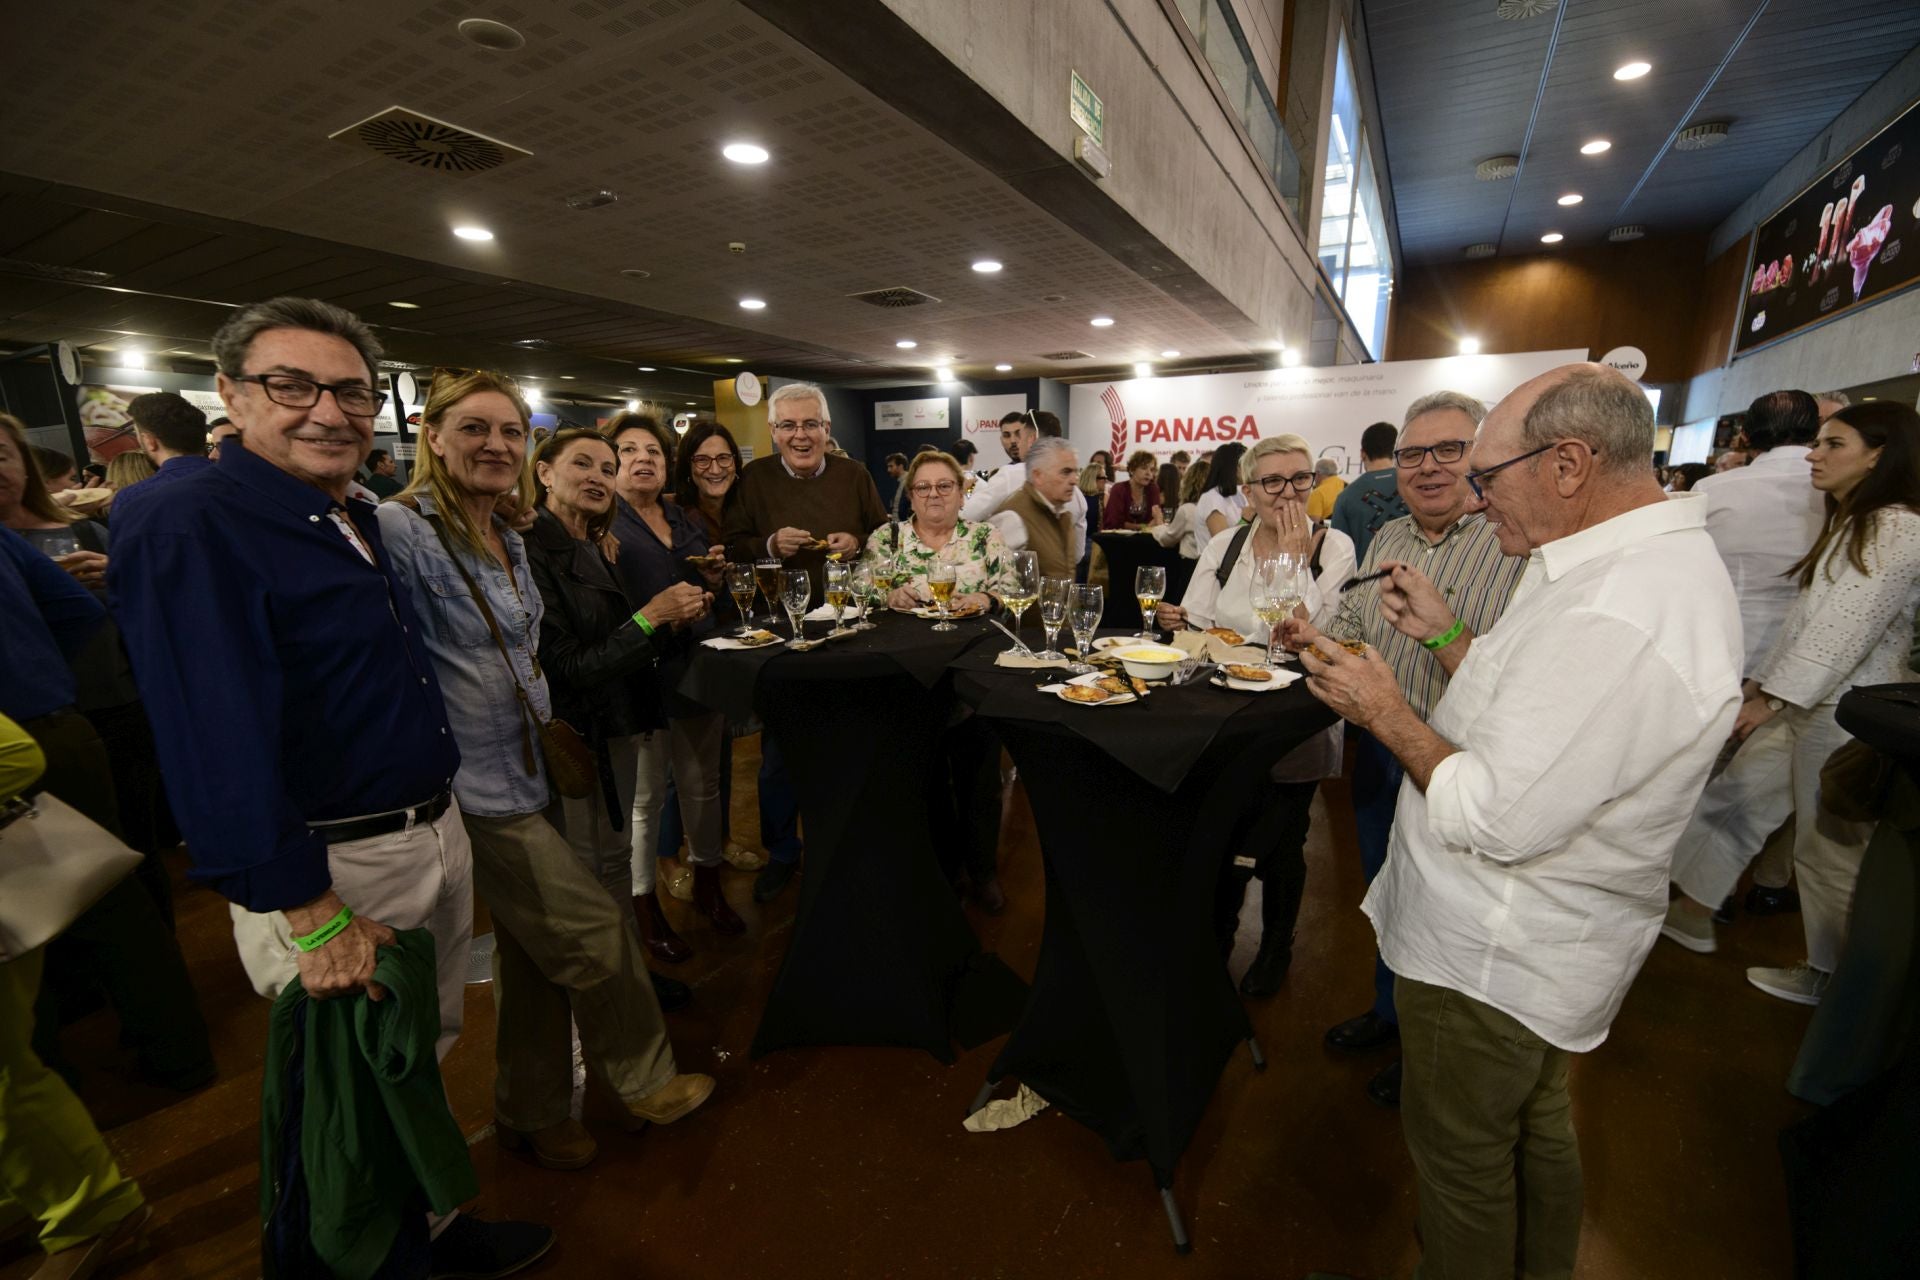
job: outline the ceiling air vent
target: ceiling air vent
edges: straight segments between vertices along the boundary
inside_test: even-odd
[[[916,306],[928,303],[938,303],[940,299],[907,287],[898,286],[854,294],[850,298],[881,308],[896,309]]]
[[[1497,248],[1495,244],[1487,242],[1481,242],[1465,246],[1462,251],[1464,256],[1469,259],[1484,259],[1495,255]]]
[[[1709,121],[1690,126],[1682,130],[1674,141],[1674,149],[1682,151],[1699,151],[1718,146],[1726,141],[1730,127],[1727,121]]]
[[[420,168],[452,173],[467,173],[491,170],[530,156],[532,152],[395,105],[376,115],[329,135],[330,139],[342,141]]]
[[[1519,157],[1512,155],[1502,155],[1488,158],[1478,163],[1475,168],[1474,173],[1476,180],[1488,182],[1512,179],[1517,173],[1519,166]]]
[[[1609,230],[1607,237],[1608,241],[1618,243],[1633,241],[1644,238],[1647,233],[1647,228],[1642,224],[1629,224],[1615,227]]]
[[[1064,361],[1090,359],[1089,353],[1076,350],[1069,350],[1050,353],[1043,353],[1039,358],[1050,361]]]
[[[97,285],[111,281],[115,276],[111,273],[10,258],[0,258],[0,274],[32,278],[46,281],[80,285]]]
[[[1499,0],[1496,11],[1498,17],[1504,20],[1515,21],[1529,19],[1542,15],[1554,7],[1554,0]]]

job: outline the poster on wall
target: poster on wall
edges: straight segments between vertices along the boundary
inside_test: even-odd
[[[949,399],[942,397],[910,400],[876,402],[874,409],[876,431],[907,430],[933,433],[946,432],[949,427]]]
[[[1233,440],[1249,445],[1261,438],[1288,433],[1304,436],[1317,458],[1333,458],[1347,477],[1362,471],[1359,438],[1367,426],[1380,420],[1399,426],[1409,403],[1436,390],[1457,390],[1492,404],[1522,382],[1558,366],[1588,359],[1586,349],[1470,356],[1319,368],[1301,367],[1219,374],[1082,383],[1071,386],[1068,433],[1083,462],[1097,449],[1110,452],[1118,469],[1128,454],[1144,448],[1164,462],[1177,450],[1195,458]]]
[[[1745,352],[1812,324],[1864,305],[1920,281],[1920,243],[1911,254],[1905,248],[1920,227],[1920,101],[1756,228],[1744,302],[1736,336],[1736,351]]]
[[[76,388],[77,408],[92,460],[103,463],[122,453],[138,448],[128,411],[129,402],[141,395],[161,390],[158,386],[134,386],[87,384]],[[217,393],[209,390],[186,389],[179,392],[182,397],[204,412],[210,420],[226,414]]]
[[[961,403],[962,437],[975,445],[977,452],[973,465],[975,469],[985,471],[1006,465],[1009,460],[1000,441],[1000,421],[1006,414],[1024,412],[1029,408],[1026,396],[1022,394],[1011,395],[963,396]]]

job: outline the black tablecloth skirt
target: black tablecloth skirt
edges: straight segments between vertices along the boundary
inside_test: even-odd
[[[1162,547],[1150,533],[1099,532],[1093,535],[1094,542],[1101,548],[1108,564],[1109,575],[1102,621],[1102,628],[1139,630],[1140,612],[1134,590],[1135,570],[1142,565],[1160,565],[1167,569],[1167,585],[1164,599],[1175,602],[1183,599],[1193,564],[1179,555],[1177,548]]]

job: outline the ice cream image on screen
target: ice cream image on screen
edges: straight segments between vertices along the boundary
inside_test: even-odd
[[[1846,247],[1853,267],[1853,291],[1856,302],[1862,294],[1871,262],[1878,254],[1891,228],[1893,207],[1889,204],[1882,207],[1872,220],[1855,235]]]

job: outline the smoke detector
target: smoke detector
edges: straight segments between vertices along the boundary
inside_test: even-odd
[[[1709,121],[1689,126],[1681,131],[1674,142],[1674,149],[1682,151],[1700,151],[1721,145],[1727,140],[1730,124],[1724,121]]]
[[[1462,251],[1464,256],[1469,259],[1484,259],[1495,255],[1497,247],[1494,243],[1481,242],[1465,246]]]
[[[1514,155],[1500,155],[1483,160],[1476,165],[1474,172],[1476,180],[1486,182],[1506,180],[1511,179],[1517,174],[1519,166],[1519,157]]]
[[[1607,241],[1615,243],[1620,243],[1632,241],[1644,238],[1647,233],[1647,228],[1642,224],[1629,224],[1612,228],[1607,234]]]
[[[467,173],[491,170],[531,156],[532,152],[396,105],[329,135],[330,139],[348,143],[414,166],[442,172]]]
[[[1516,21],[1537,17],[1554,8],[1554,0],[1499,0],[1496,10],[1498,17],[1503,20]]]

